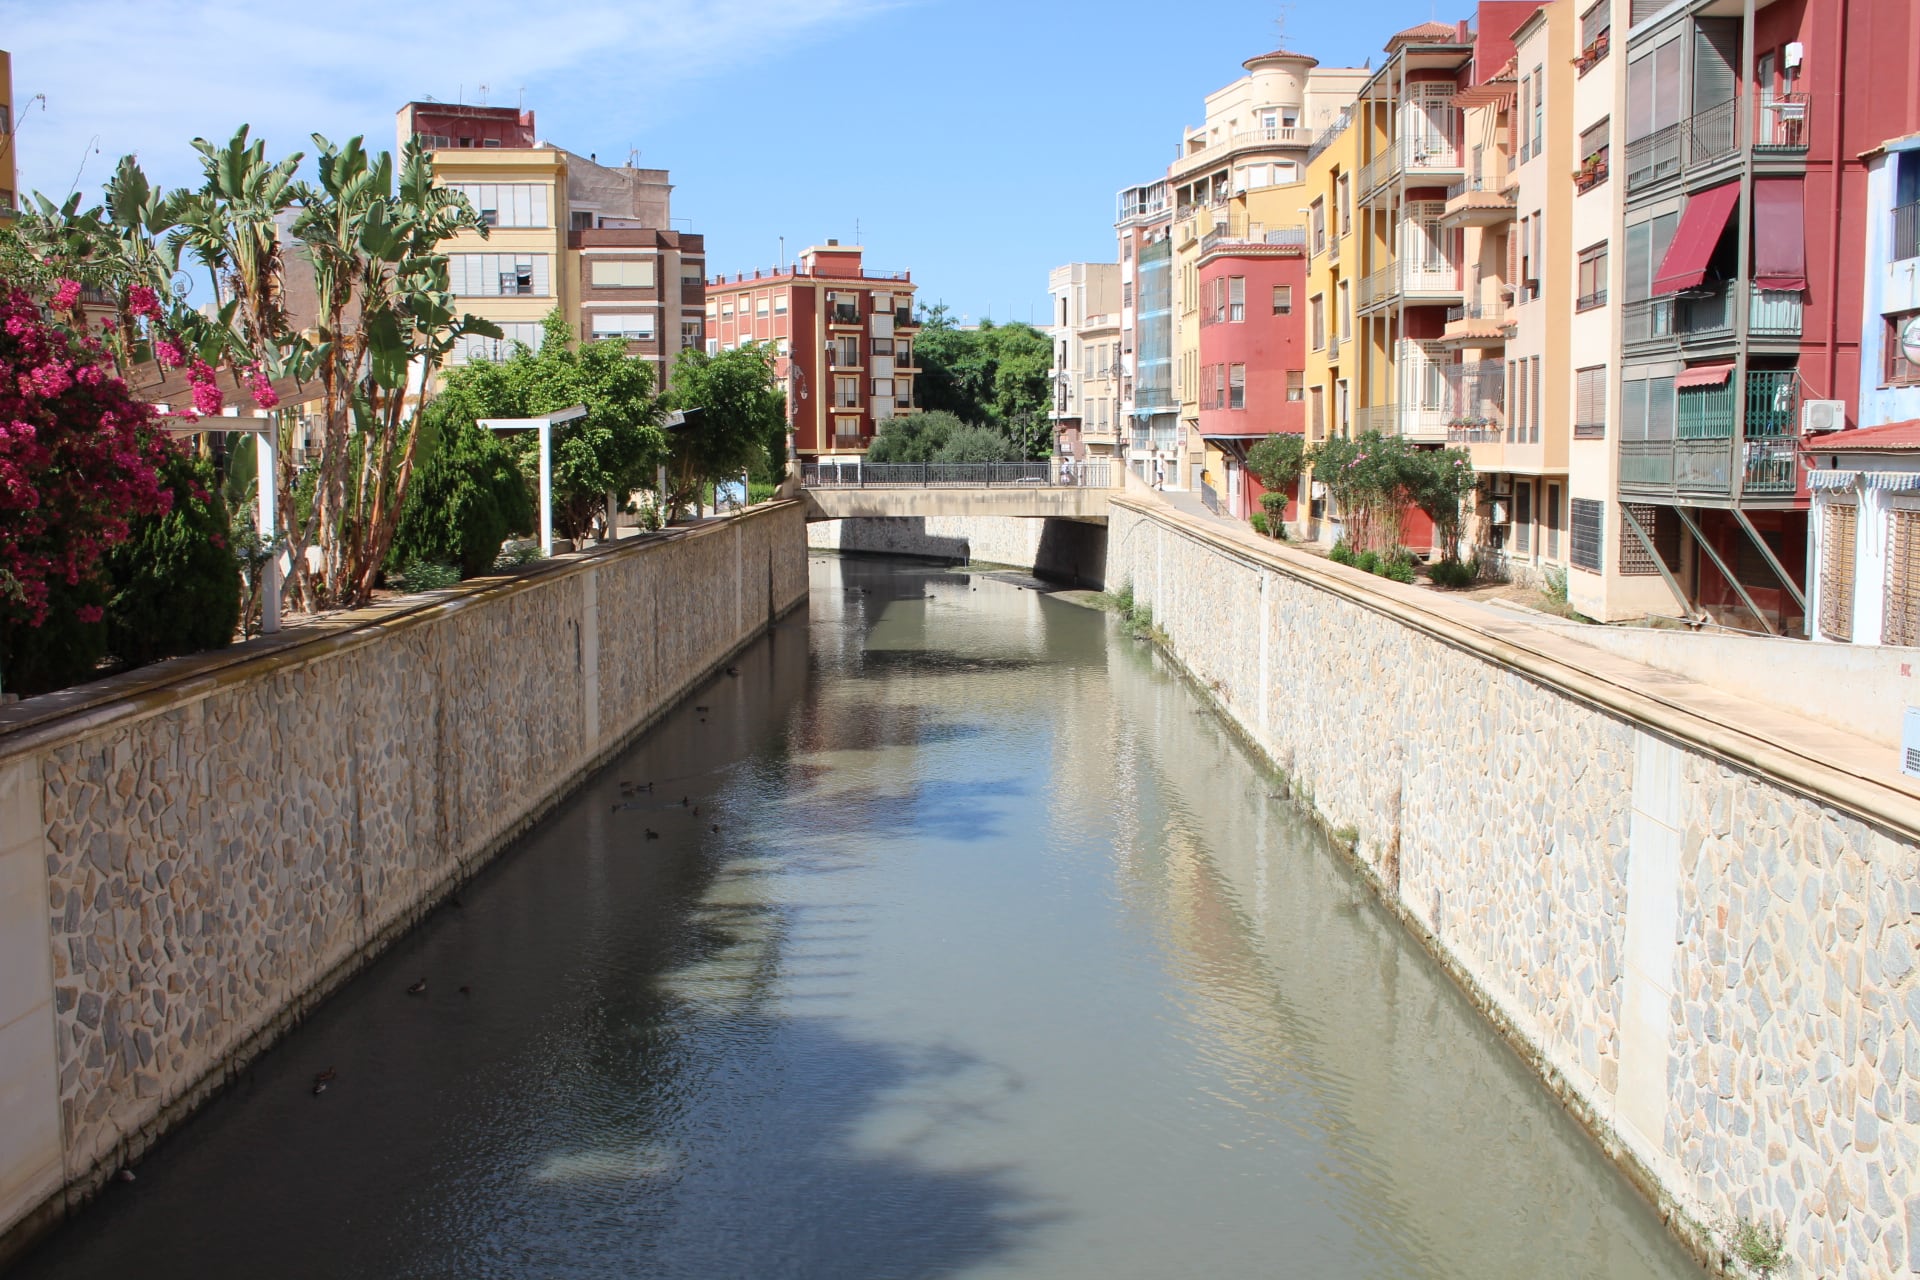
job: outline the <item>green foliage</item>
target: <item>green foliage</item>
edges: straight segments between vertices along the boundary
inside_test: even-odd
[[[771,501],[778,495],[778,484],[750,481],[748,488],[748,505],[756,505]]]
[[[1331,437],[1310,454],[1315,478],[1325,483],[1344,516],[1349,536],[1358,547],[1377,551],[1390,549],[1402,542],[1406,512],[1418,506],[1434,520],[1443,549],[1457,546],[1461,521],[1460,502],[1475,482],[1465,450],[1422,450],[1400,437],[1368,432],[1358,437]]]
[[[1306,465],[1306,450],[1304,438],[1300,435],[1282,434],[1268,437],[1255,444],[1248,452],[1246,467],[1265,489],[1276,492],[1284,504],[1284,495],[1293,490]]]
[[[1254,512],[1249,517],[1249,522],[1254,531],[1263,536],[1269,536],[1270,526],[1268,516],[1263,512]]]
[[[1355,564],[1356,556],[1347,540],[1344,537],[1336,541],[1328,553],[1328,558],[1336,563],[1350,566]]]
[[[1549,564],[1544,571],[1545,583],[1545,594],[1552,604],[1564,606],[1568,604],[1568,571],[1563,567]]]
[[[1282,518],[1290,496],[1283,492],[1266,492],[1261,495],[1260,503],[1264,512],[1276,519]]]
[[[1400,546],[1381,559],[1377,572],[1382,576],[1397,582],[1410,583],[1415,580],[1416,559],[1408,549]]]
[[[1784,1233],[1780,1228],[1741,1217],[1729,1230],[1729,1245],[1734,1258],[1747,1273],[1760,1277],[1770,1277],[1788,1265]]]
[[[678,513],[704,485],[738,479],[743,473],[773,484],[786,475],[785,399],[775,375],[775,355],[771,344],[754,343],[710,356],[695,348],[684,348],[675,361],[670,405],[687,413],[687,424],[670,432],[668,507]]]
[[[914,342],[915,363],[920,369],[914,384],[923,409],[948,411],[961,420],[1002,429],[1022,447],[1027,457],[1043,456],[1050,445],[1050,429],[1046,423],[1053,344],[1044,334],[1024,324],[995,325],[988,320],[972,331],[952,327],[943,307],[922,311],[923,328]]]
[[[107,650],[127,666],[140,666],[176,655],[222,648],[231,643],[241,615],[241,567],[229,543],[230,521],[212,465],[183,454],[176,454],[162,471],[162,480],[173,493],[172,509],[164,515],[144,517],[134,523],[129,540],[114,549],[106,563],[111,586],[106,608]]]
[[[584,404],[588,415],[552,428],[553,521],[560,536],[579,540],[588,537],[596,520],[608,519],[605,497],[653,484],[656,468],[667,459],[668,448],[651,367],[645,360],[627,355],[624,342],[617,339],[572,346],[572,331],[557,309],[546,317],[543,343],[538,353],[519,346],[510,358],[498,363],[475,361],[450,371],[442,396],[449,419],[522,418]],[[530,485],[538,483],[538,432],[530,430],[503,437]]]
[[[1450,560],[1442,559],[1428,566],[1428,577],[1435,587],[1447,589],[1460,589],[1472,586],[1478,579],[1480,568],[1477,560],[1462,562],[1457,559]]]
[[[462,571],[454,565],[427,561],[411,561],[400,569],[389,574],[387,579],[395,588],[408,593],[415,593],[438,590],[457,585],[462,579]]]
[[[537,541],[525,540],[506,544],[498,553],[491,567],[494,572],[507,572],[541,559],[540,547]]]
[[[76,586],[57,579],[49,583],[48,613],[42,625],[33,627],[10,621],[0,627],[0,689],[25,696],[56,690],[91,679],[107,652],[107,629],[104,622],[81,621],[79,610],[100,608],[107,592],[101,583],[84,580]]]
[[[1015,461],[1025,457],[1021,449],[1005,432],[990,427],[966,423],[950,411],[936,410],[886,419],[865,456],[873,463],[957,463]]]
[[[1367,550],[1358,554],[1353,561],[1353,566],[1371,574],[1379,574],[1382,562],[1380,555],[1372,550]]]
[[[421,430],[435,437],[434,449],[409,492],[388,559],[390,577],[399,566],[423,563],[457,566],[461,577],[471,577],[490,572],[508,535],[531,533],[538,516],[535,499],[508,446],[465,411],[461,397],[443,397],[431,403],[422,416]]]

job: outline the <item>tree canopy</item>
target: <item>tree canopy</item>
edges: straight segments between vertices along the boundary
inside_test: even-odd
[[[943,305],[921,308],[922,329],[914,344],[917,396],[923,409],[950,411],[963,421],[999,429],[1022,447],[1024,456],[1041,456],[1048,450],[1051,434],[1046,422],[1052,354],[1052,342],[1041,332],[1018,322],[999,326],[988,320],[973,330],[953,326]]]
[[[1402,438],[1369,431],[1357,437],[1332,437],[1315,448],[1310,457],[1316,479],[1325,483],[1345,516],[1349,541],[1359,550],[1387,551],[1401,544],[1405,514],[1416,506],[1433,518],[1446,558],[1455,558],[1461,521],[1460,502],[1474,483],[1474,472],[1466,451],[1455,449],[1421,449]]]
[[[883,422],[865,457],[870,463],[988,462],[1020,460],[1026,455],[1007,433],[992,427],[966,423],[950,411],[934,410],[898,416]]]
[[[786,475],[785,401],[776,379],[774,349],[767,343],[754,343],[710,355],[691,347],[682,350],[676,360],[669,403],[689,415],[686,424],[670,432],[667,506],[676,514],[683,510],[706,484],[736,479],[746,472],[774,484]]]

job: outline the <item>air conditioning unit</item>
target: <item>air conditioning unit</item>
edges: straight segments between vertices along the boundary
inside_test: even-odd
[[[1500,525],[1509,523],[1509,514],[1507,502],[1501,501],[1495,501],[1491,507],[1491,524]]]
[[[1845,412],[1845,402],[1840,400],[1806,400],[1802,406],[1801,430],[1803,435],[1808,435],[1842,430],[1846,427]]]

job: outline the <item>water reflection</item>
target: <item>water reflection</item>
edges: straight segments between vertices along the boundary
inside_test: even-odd
[[[27,1275],[791,1276],[1514,1276],[1692,1276],[1650,1213],[1257,771],[1184,687],[1098,615],[996,579],[848,560],[816,562],[813,604],[712,686],[640,743],[442,912],[344,990],[207,1111],[26,1264]],[[321,1099],[305,1085],[326,1064],[340,1075]],[[402,994],[422,974],[433,984],[424,1000]]]

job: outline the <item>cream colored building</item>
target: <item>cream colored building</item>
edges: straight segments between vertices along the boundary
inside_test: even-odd
[[[1113,457],[1119,455],[1125,434],[1122,428],[1123,412],[1120,394],[1122,379],[1121,328],[1117,305],[1113,310],[1088,316],[1076,334],[1082,359],[1079,393],[1083,414],[1079,431],[1082,455],[1089,457]]]
[[[1041,328],[1051,336],[1053,352],[1050,416],[1055,450],[1063,456],[1086,456],[1081,443],[1092,412],[1085,385],[1094,377],[1095,353],[1087,349],[1085,332],[1092,317],[1117,317],[1121,296],[1120,264],[1080,262],[1053,268],[1049,280],[1049,323]],[[1115,348],[1098,352],[1102,377],[1117,359],[1117,338]]]

